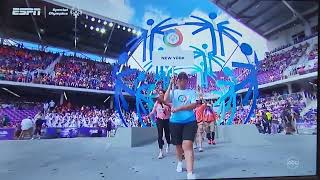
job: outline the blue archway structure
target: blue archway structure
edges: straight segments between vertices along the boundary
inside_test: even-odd
[[[157,83],[161,82],[164,88],[168,87],[169,80],[172,72],[170,67],[156,66],[155,81],[151,83],[146,82],[147,73],[152,69],[152,60],[153,56],[155,35],[160,35],[164,36],[165,32],[179,26],[190,26],[196,28],[189,36],[195,36],[202,31],[209,30],[210,32],[211,45],[212,49],[208,49],[208,44],[204,44],[200,47],[189,45],[194,52],[194,57],[196,61],[200,60],[200,65],[195,65],[192,67],[181,67],[174,70],[190,69],[195,73],[201,73],[201,87],[208,88],[208,76],[215,80],[218,89],[210,93],[217,95],[218,99],[213,105],[219,108],[218,112],[220,116],[220,121],[224,119],[226,113],[229,112],[230,116],[226,122],[231,125],[236,112],[237,91],[248,87],[248,89],[242,102],[246,106],[252,99],[252,103],[248,115],[243,123],[246,124],[248,122],[256,107],[256,101],[259,95],[258,86],[257,75],[259,64],[258,58],[251,45],[244,43],[239,44],[238,39],[242,37],[241,33],[229,27],[229,21],[217,22],[217,29],[213,25],[214,20],[216,22],[217,14],[213,12],[208,14],[209,20],[196,16],[189,16],[193,21],[182,23],[169,23],[173,18],[168,18],[155,25],[154,19],[149,19],[146,23],[150,26],[150,30],[142,30],[141,35],[130,40],[126,45],[126,50],[119,57],[112,74],[115,81],[115,108],[125,126],[127,126],[124,116],[123,111],[128,112],[129,108],[123,94],[125,92],[136,98],[136,110],[142,127],[147,127],[143,120],[143,116],[149,113],[153,106],[153,98],[155,97],[152,93],[155,89]],[[224,38],[227,38],[237,45],[241,52],[246,58],[248,63],[232,62],[232,68],[241,68],[250,72],[240,83],[234,73],[230,68],[225,66],[232,55],[226,60],[225,48],[224,43]],[[142,62],[149,61],[143,68],[147,70],[140,71],[124,68],[129,59],[133,57],[135,50],[142,44],[143,49],[142,54]],[[223,73],[227,78],[222,80],[213,72],[212,67],[215,65],[220,67]],[[126,83],[125,78],[133,74],[136,78],[130,88]],[[217,38],[219,38],[220,46],[220,53],[217,49]],[[249,56],[254,56],[254,61],[250,64]],[[152,120],[152,125],[156,124]],[[163,50],[162,47],[157,50]],[[149,55],[147,58],[147,51]]]

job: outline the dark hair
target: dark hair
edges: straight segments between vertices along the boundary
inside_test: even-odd
[[[167,92],[165,90],[161,89],[161,91],[160,89],[158,93],[162,92],[163,93]]]
[[[196,102],[198,105],[202,105],[203,104],[202,100],[196,100]]]
[[[184,72],[180,72],[178,75],[177,79],[180,80],[188,80],[188,75]]]

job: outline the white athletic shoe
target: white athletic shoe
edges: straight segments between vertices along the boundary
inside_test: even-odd
[[[179,162],[178,162],[177,166],[176,171],[180,173],[180,171],[181,173],[183,169],[182,168],[182,164],[183,166],[182,162],[183,161]]]
[[[197,145],[194,145],[193,148],[196,149],[197,149]]]
[[[164,157],[162,151],[159,153],[158,159],[162,159]]]
[[[165,151],[167,153],[168,153],[170,148],[168,144]]]
[[[199,147],[198,151],[201,152],[203,152],[203,148],[201,147]]]
[[[194,173],[187,173],[187,179],[196,179],[196,177]]]

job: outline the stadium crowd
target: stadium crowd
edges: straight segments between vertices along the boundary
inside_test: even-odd
[[[114,64],[98,62],[78,57],[72,57],[61,55],[60,61],[55,65],[51,72],[44,71],[51,63],[57,59],[58,55],[54,53],[31,50],[19,47],[2,45],[0,47],[0,79],[3,80],[32,83],[82,88],[102,90],[113,90],[115,85],[113,78],[112,72]],[[257,79],[259,84],[264,84],[282,79],[289,78],[288,74],[284,73],[288,66],[293,67],[289,75],[299,74],[303,74],[317,71],[318,65],[317,60],[311,62],[307,65],[301,64],[294,66],[306,53],[307,48],[311,45],[306,42],[303,42],[297,46],[293,46],[290,49],[283,52],[277,52],[270,54],[264,59],[260,61]],[[129,88],[133,88],[136,79],[139,71],[135,69],[136,72],[122,79]],[[238,81],[242,81],[250,72],[245,69],[237,68],[233,70]],[[309,53],[307,59],[313,60],[318,58],[318,49],[316,43]],[[204,91],[208,92],[216,89],[215,84],[215,79],[208,77],[208,88]],[[147,73],[144,83],[155,83],[155,75],[152,73]],[[197,75],[190,75],[190,82],[189,87],[196,89]],[[222,71],[214,72],[218,79],[227,79]],[[165,88],[161,82],[157,82],[157,89]]]
[[[48,52],[32,50],[20,47],[0,45],[0,80],[42,84],[101,90],[113,90],[115,85],[113,70],[114,65],[109,63],[96,62],[91,60],[78,57],[71,57]],[[40,102],[28,102],[21,99],[20,102],[5,102],[0,100],[0,114],[1,120],[0,127],[18,127],[24,118],[32,119],[40,113],[37,112],[44,112],[41,119],[45,120],[43,127],[107,127],[111,125],[113,129],[118,126],[124,126],[118,114],[113,110],[102,108],[84,106],[82,107],[74,107],[69,104],[58,106],[50,107],[47,112]],[[288,118],[288,113],[297,122],[306,122],[314,121],[316,110],[311,108],[302,118],[299,113],[307,106],[306,99],[316,99],[316,95],[308,93],[302,93],[288,94],[284,95],[274,94],[272,96],[259,98],[257,104],[257,109],[249,122],[256,125],[260,132],[265,133],[271,133],[280,132],[287,123],[283,120]],[[317,71],[318,65],[317,61],[318,57],[318,43],[311,46],[308,42],[304,42],[285,51],[279,52],[273,52],[260,62],[257,79],[259,84],[263,84],[276,81],[282,79],[288,78],[288,75],[284,73],[288,67],[295,67],[291,70],[290,75],[299,74],[303,74]],[[249,106],[238,105],[233,124],[242,124],[249,111]],[[222,80],[228,79],[222,71],[214,72],[217,78],[208,77],[208,87],[203,91],[208,92],[218,89],[215,85],[217,79]],[[153,93],[160,89],[165,89],[162,81],[156,82],[155,74],[148,72],[142,84],[156,83],[156,89]],[[125,113],[125,118],[129,127],[140,127],[141,125],[135,112]],[[123,78],[123,82],[130,88],[134,88],[134,83],[138,76],[140,70],[134,69],[134,73]],[[245,69],[237,68],[232,70],[238,81],[242,81],[250,72]],[[196,89],[197,79],[197,75],[189,75],[189,88]],[[58,60],[51,72],[45,70],[56,60]],[[151,127],[151,120],[147,118],[143,118],[147,125]],[[222,124],[225,124],[230,115],[228,112]],[[306,56],[306,61],[301,64],[297,63]],[[130,68],[128,65],[123,68]],[[311,49],[308,54],[307,49]],[[311,65],[307,65],[311,61]]]
[[[41,117],[44,121],[43,128],[49,127],[62,128],[98,127],[114,129],[121,126],[124,127],[122,121],[117,113],[113,109],[85,106],[80,107],[73,105],[69,102],[59,106],[55,106],[55,102],[51,101],[44,103],[42,107],[39,103],[20,105],[13,103],[3,103],[0,108],[1,121],[0,126],[6,128],[13,127],[18,128],[22,120],[27,118],[33,120],[34,124],[39,112],[43,113]],[[297,122],[302,123],[316,122],[316,108],[311,108],[302,117],[300,114],[307,105],[307,100],[312,101],[317,99],[316,93],[304,92],[299,92],[297,93],[279,95],[281,94],[274,93],[270,96],[260,97],[257,101],[257,108],[250,119],[249,124],[255,124],[261,133],[271,133],[273,134],[282,132],[287,125],[285,119],[286,113],[289,113],[291,125],[294,127]],[[237,110],[234,119],[233,124],[242,124],[248,115],[252,102],[247,105],[241,105],[238,100]],[[133,111],[125,113],[124,118],[128,127],[141,127],[137,114]],[[20,110],[29,110],[28,113],[17,112],[24,115],[18,117],[14,116],[10,113],[5,114],[10,109],[13,111],[18,111],[18,105]],[[150,118],[142,117],[147,126],[153,126]],[[226,122],[230,116],[229,111],[222,122],[221,125],[226,124]]]
[[[41,70],[43,70],[59,55],[53,53],[34,50],[27,49],[23,48],[20,48],[13,46],[0,45],[0,79],[3,80],[22,82],[32,82],[36,83],[38,79],[41,75]]]

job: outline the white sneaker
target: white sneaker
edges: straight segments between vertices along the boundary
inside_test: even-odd
[[[197,145],[194,145],[193,148],[196,149],[197,149]]]
[[[196,177],[194,173],[187,173],[187,179],[196,179]]]
[[[203,152],[203,148],[201,147],[199,147],[198,151],[201,152]]]
[[[160,152],[158,158],[158,159],[162,159],[163,158],[163,154],[164,153]]]
[[[180,171],[181,173],[183,169],[182,168],[182,164],[183,166],[182,162],[183,161],[179,162],[178,162],[177,166],[176,171],[180,173]]]

